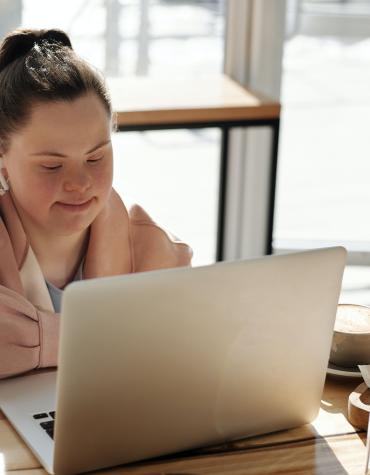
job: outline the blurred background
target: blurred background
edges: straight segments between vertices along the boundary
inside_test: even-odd
[[[282,106],[273,247],[275,253],[338,244],[345,245],[350,252],[340,301],[370,304],[370,222],[368,218],[370,201],[370,134],[367,130],[370,123],[370,2],[357,0],[202,0],[68,0],[59,3],[42,0],[0,0],[0,37],[18,26],[37,28],[62,28],[69,34],[76,52],[101,70],[108,77],[141,76],[175,78],[194,78],[226,72],[242,83],[281,101]],[[113,140],[115,163],[115,187],[127,204],[137,202],[147,209],[155,220],[190,244],[194,250],[194,266],[215,262],[219,176],[220,132],[212,128],[201,130],[181,130],[115,134]],[[267,210],[259,195],[266,192],[250,171],[252,167],[258,175],[261,158],[257,152],[245,158],[238,183],[229,182],[238,211],[238,221],[230,224],[228,258],[253,257],[262,253],[247,246],[251,235],[256,242],[265,239],[253,222]],[[243,69],[243,74],[232,72]]]

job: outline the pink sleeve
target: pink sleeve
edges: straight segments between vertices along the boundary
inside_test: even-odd
[[[52,366],[56,366],[57,362],[59,327],[59,315],[51,312],[42,312],[37,309],[19,293],[0,285],[0,379],[25,372],[37,368]]]
[[[193,253],[192,249],[185,243],[168,231],[164,229],[155,223],[143,208],[136,204],[130,208],[130,217],[132,244],[133,268],[133,272],[139,272],[151,270],[187,266],[191,266],[191,261]]]

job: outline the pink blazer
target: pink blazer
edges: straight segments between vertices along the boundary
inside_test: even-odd
[[[59,330],[59,315],[54,313],[51,299],[42,273],[35,255],[30,246],[10,194],[6,193],[0,200],[0,378],[18,374],[37,368],[56,366],[57,361]],[[124,204],[114,189],[105,208],[91,225],[89,242],[83,272],[84,279],[146,271],[157,269],[190,265],[192,254],[190,247],[158,226],[140,206],[134,205],[128,213]]]

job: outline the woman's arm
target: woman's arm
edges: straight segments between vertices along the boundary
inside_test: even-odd
[[[56,366],[57,362],[59,330],[59,315],[51,312],[40,311],[35,307],[20,294],[12,290],[0,285],[0,378],[2,378],[26,372],[30,370],[43,367]]]

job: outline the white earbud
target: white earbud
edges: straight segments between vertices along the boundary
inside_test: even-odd
[[[6,179],[2,172],[3,165],[3,161],[1,157],[0,159],[0,196],[3,196],[9,189],[9,187]]]

